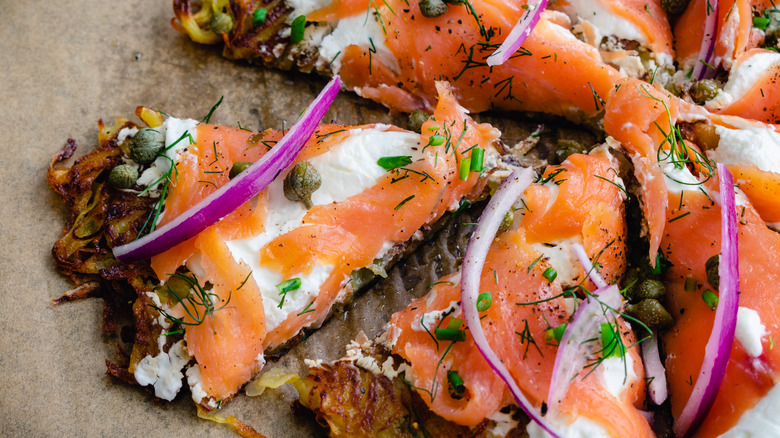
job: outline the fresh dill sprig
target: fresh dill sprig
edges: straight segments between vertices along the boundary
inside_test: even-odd
[[[206,317],[217,311],[225,308],[229,303],[232,296],[232,290],[224,303],[218,307],[218,305],[222,300],[217,294],[208,290],[201,286],[197,278],[194,274],[188,275],[176,273],[171,276],[184,281],[189,288],[185,296],[180,296],[170,284],[170,279],[166,284],[167,289],[175,298],[178,304],[180,304],[186,313],[193,321],[189,321],[173,316],[167,311],[153,304],[149,305],[174,324],[195,326],[203,323]]]

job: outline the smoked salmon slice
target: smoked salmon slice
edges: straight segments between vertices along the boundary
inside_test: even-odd
[[[780,123],[780,54],[774,51],[759,49],[752,49],[737,57],[728,80],[723,89],[715,98],[705,103],[705,107],[709,110],[720,114],[733,115],[764,122],[776,124]]]
[[[230,399],[264,364],[264,352],[283,346],[305,328],[318,328],[331,312],[334,305],[349,298],[354,291],[350,281],[352,273],[365,267],[381,273],[408,245],[445,214],[457,210],[462,200],[475,201],[484,191],[488,176],[500,160],[495,145],[500,133],[489,125],[475,123],[458,103],[452,90],[447,83],[436,83],[440,98],[438,106],[419,134],[382,124],[356,126],[320,125],[295,162],[313,168],[322,182],[310,192],[310,208],[297,195],[288,193],[292,173],[279,176],[266,190],[197,236],[151,259],[151,265],[162,282],[175,277],[189,279],[190,292],[180,292],[175,300],[170,292],[159,308],[170,321],[184,326],[186,346],[195,361],[186,374],[196,402],[206,408],[214,408],[219,401]],[[204,123],[188,123],[190,143],[178,153],[158,225],[171,220],[229,181],[229,175],[237,162],[255,162],[282,137],[280,133],[271,131],[256,133]],[[170,119],[160,129],[177,125]]]
[[[721,235],[721,214],[716,182],[718,177],[710,160],[725,163],[734,174],[737,193],[740,287],[738,327],[726,374],[714,404],[695,436],[738,436],[761,432],[750,425],[764,414],[752,412],[773,389],[777,376],[777,354],[771,345],[778,334],[776,300],[771,290],[777,283],[780,272],[765,254],[780,254],[780,235],[767,226],[767,220],[777,217],[778,200],[771,193],[777,190],[778,173],[771,166],[779,144],[775,126],[730,116],[715,115],[638,82],[625,81],[609,99],[605,121],[606,131],[621,142],[633,161],[643,200],[643,208],[649,231],[651,260],[657,260],[654,251],[660,251],[668,267],[663,279],[667,289],[667,306],[676,320],[674,327],[662,337],[665,350],[672,414],[678,417],[689,397],[703,361],[705,345],[714,322],[713,301],[717,295],[718,285],[706,268],[708,260],[719,252]]]
[[[340,75],[347,88],[361,96],[377,101],[396,111],[410,112],[419,109],[434,110],[437,94],[435,80],[450,81],[460,103],[471,111],[480,112],[492,109],[542,112],[564,116],[576,121],[589,121],[601,110],[601,101],[622,74],[602,61],[600,51],[572,35],[570,19],[556,11],[545,12],[521,50],[504,65],[488,67],[485,60],[499,45],[517,22],[528,10],[526,1],[473,0],[465,4],[451,4],[443,15],[431,18],[423,16],[417,1],[393,0],[374,2],[338,0],[330,2],[278,4],[267,8],[266,22],[253,21],[254,6],[241,3],[232,19],[236,25],[231,33],[226,35],[225,56],[235,59],[246,58],[269,65]],[[663,11],[659,9],[649,24],[639,21],[635,4],[627,15],[646,31],[662,28],[663,35],[648,42],[660,53],[670,53],[670,35]],[[179,22],[188,24],[181,31],[213,33],[207,26],[198,27],[194,21],[197,14],[211,14],[208,1],[196,15],[189,0],[176,0],[173,7]],[[294,19],[302,15],[308,23],[303,29],[300,42],[291,44],[288,38],[269,37],[291,26]]]
[[[567,322],[571,314],[567,306],[572,305],[571,291],[586,283],[586,275],[570,257],[568,246],[575,242],[587,244],[589,256],[599,261],[601,273],[612,279],[620,277],[625,269],[625,250],[622,182],[611,170],[616,164],[607,149],[602,146],[589,155],[571,155],[561,166],[550,166],[516,205],[514,225],[499,235],[492,244],[482,275],[481,286],[491,297],[489,305],[482,312],[483,327],[491,345],[531,402],[539,406],[546,401],[557,349],[555,342],[547,342],[550,330]],[[478,351],[469,332],[465,331],[460,341],[449,339],[443,334],[464,329],[460,304],[460,274],[456,273],[437,282],[427,296],[414,301],[404,310],[394,315],[383,338],[390,349],[408,362],[405,378],[435,413],[457,424],[475,426],[512,400],[506,386]],[[576,378],[553,422],[566,437],[570,428],[581,427],[586,423],[607,436],[655,436],[639,410],[644,404],[644,371],[635,346],[629,349],[623,359],[608,358],[589,376]],[[599,233],[593,233],[590,224],[592,217],[597,217],[601,226]],[[453,390],[453,372],[464,387]],[[631,331],[626,325],[626,342],[633,342]],[[608,382],[617,380],[617,389],[609,390]],[[607,216],[617,218],[613,221],[601,221]],[[548,255],[553,247],[560,255]],[[559,274],[551,278],[551,269]]]

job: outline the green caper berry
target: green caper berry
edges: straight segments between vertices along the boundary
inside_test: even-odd
[[[651,279],[646,279],[639,284],[634,297],[635,300],[654,299],[658,300],[666,294],[666,289],[663,283],[657,280]]]
[[[127,164],[122,164],[114,167],[109,174],[109,183],[113,186],[119,189],[129,189],[135,184],[138,178],[138,172],[135,166]]]
[[[232,17],[228,14],[224,12],[220,11],[215,11],[212,16],[210,22],[211,31],[219,35],[230,33],[233,28],[233,21]]]
[[[625,290],[624,294],[630,302],[634,302],[638,300],[634,298],[637,294],[638,287],[642,280],[640,271],[638,268],[628,269],[621,283],[621,289]]]
[[[409,115],[408,122],[408,130],[415,132],[420,133],[422,129],[422,125],[429,119],[428,113],[422,110],[416,110]]]
[[[296,164],[284,179],[283,188],[285,197],[290,200],[296,202],[303,202],[307,208],[312,208],[311,194],[317,190],[321,185],[321,177],[317,170],[305,160]]]
[[[674,319],[658,300],[650,299],[645,299],[636,304],[630,304],[626,306],[626,312],[645,324],[650,328],[654,330],[662,330],[671,328],[674,324]]]
[[[683,93],[682,88],[678,85],[672,81],[670,79],[664,86],[664,88],[672,94],[678,97],[681,97]]]
[[[155,130],[146,128],[138,131],[129,143],[130,156],[136,163],[144,165],[152,163],[157,157],[160,152],[164,147],[164,138],[162,134]]]
[[[717,290],[719,289],[719,255],[714,255],[708,259],[705,263],[705,271],[706,269],[707,280],[711,286]]]
[[[509,210],[502,220],[502,221],[499,226],[498,232],[501,233],[505,232],[509,230],[513,224],[515,218],[513,210]]]
[[[691,97],[694,102],[699,105],[703,105],[708,101],[716,97],[720,91],[719,87],[715,81],[711,79],[704,79],[694,83],[690,88],[689,91]]]
[[[246,162],[235,162],[232,166],[229,172],[229,178],[232,179],[239,175],[242,172],[252,165],[254,163]]]
[[[557,148],[555,152],[556,157],[559,163],[563,162],[570,156],[574,154],[581,153],[587,153],[588,148],[578,141],[570,139],[559,139],[557,142]]]
[[[444,1],[440,0],[420,0],[419,5],[422,15],[428,18],[433,18],[438,17],[445,14],[448,10],[448,6]]]
[[[683,13],[689,4],[690,0],[661,0],[660,5],[663,10],[668,14],[673,15],[679,15]]]

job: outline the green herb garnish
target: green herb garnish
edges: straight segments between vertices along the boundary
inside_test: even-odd
[[[402,156],[394,156],[382,157],[377,160],[377,164],[381,167],[387,171],[389,171],[408,165],[412,163],[412,157],[407,155]]]
[[[291,30],[290,39],[293,44],[298,44],[303,40],[306,22],[306,18],[303,14],[294,19],[291,25]]]
[[[297,290],[301,287],[301,278],[293,278],[276,285],[282,298],[277,308],[282,308],[286,297],[288,293]]]

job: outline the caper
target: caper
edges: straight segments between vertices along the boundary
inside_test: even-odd
[[[233,27],[233,21],[232,17],[228,14],[224,12],[220,11],[215,11],[212,16],[210,22],[211,31],[219,35],[230,33]]]
[[[229,178],[232,179],[239,175],[242,172],[252,165],[254,163],[246,162],[235,162],[232,166],[229,172]]]
[[[708,101],[716,97],[720,91],[719,87],[715,81],[711,79],[702,79],[704,80],[697,81],[690,87],[689,92],[692,99],[696,104],[701,105],[705,104]]]
[[[422,110],[416,110],[409,115],[408,122],[408,130],[419,133],[421,132],[422,126],[429,118],[428,113]]]
[[[160,152],[164,147],[164,138],[162,134],[155,130],[146,128],[137,132],[129,144],[130,156],[136,163],[144,165],[152,163],[157,157]]]
[[[113,186],[120,189],[129,189],[135,184],[138,178],[138,172],[135,166],[127,164],[116,165],[110,172],[109,177],[109,183]]]
[[[719,255],[716,254],[708,259],[705,263],[705,266],[707,279],[710,285],[717,290],[719,289]]]
[[[289,200],[303,202],[307,208],[311,208],[312,204],[311,199],[311,194],[317,190],[321,185],[321,176],[313,166],[306,161],[302,161],[297,163],[284,179],[283,188],[285,197]]]
[[[512,227],[515,218],[513,210],[510,209],[506,214],[502,220],[499,226],[498,231],[500,233],[508,231]]]
[[[672,94],[678,97],[681,97],[683,93],[682,88],[672,80],[668,80],[664,86],[665,89]]]
[[[683,13],[689,4],[690,0],[661,0],[660,5],[663,10],[668,14],[673,15],[679,15]]]
[[[578,141],[571,139],[559,139],[557,142],[557,148],[555,152],[556,157],[559,163],[563,162],[570,156],[574,154],[581,153],[587,153],[588,149],[587,147]]]
[[[673,318],[658,300],[650,299],[645,299],[636,304],[630,304],[626,306],[626,312],[648,326],[650,328],[654,330],[662,330],[671,328],[674,324]]]
[[[420,0],[419,3],[420,10],[423,16],[430,18],[434,18],[443,15],[448,11],[448,7],[446,3],[442,0]]]
[[[655,299],[657,300],[663,297],[666,293],[666,289],[663,283],[657,280],[651,279],[646,279],[640,283],[636,291],[634,299],[638,300],[651,299]]]
[[[636,301],[635,296],[637,295],[637,291],[642,280],[641,275],[639,268],[632,268],[627,271],[621,283],[621,289],[625,290],[625,295],[631,302]]]

